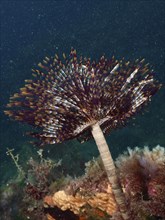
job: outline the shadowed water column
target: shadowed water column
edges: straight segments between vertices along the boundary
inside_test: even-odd
[[[118,177],[115,170],[115,166],[103,134],[107,134],[117,127],[123,126],[128,119],[141,109],[144,105],[150,101],[152,95],[154,95],[161,86],[153,77],[154,73],[148,68],[148,64],[144,64],[144,60],[137,60],[134,62],[124,61],[124,59],[118,61],[113,57],[108,59],[103,56],[97,61],[93,61],[89,58],[77,58],[76,50],[72,49],[69,58],[64,53],[61,59],[56,55],[50,58],[46,57],[43,62],[38,64],[39,68],[33,70],[34,79],[25,81],[26,83],[24,87],[20,89],[20,92],[15,94],[10,98],[10,102],[7,106],[5,113],[15,119],[32,125],[36,128],[36,132],[30,132],[32,136],[41,140],[35,144],[39,145],[60,143],[69,139],[78,138],[82,141],[87,141],[93,136],[97,144],[110,184],[111,184],[121,218],[122,219],[129,219],[124,195],[121,188]]]

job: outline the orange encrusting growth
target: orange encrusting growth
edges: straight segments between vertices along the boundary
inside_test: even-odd
[[[109,216],[113,215],[116,212],[117,208],[116,203],[114,199],[114,196],[109,192],[109,188],[108,186],[108,191],[105,193],[97,193],[94,195],[86,196],[82,196],[78,193],[75,195],[69,195],[64,192],[65,191],[60,191],[56,192],[53,196],[45,196],[44,201],[45,207],[57,207],[64,211],[68,210],[72,211],[75,215],[81,216],[84,218],[86,215],[89,205],[91,208],[93,214],[100,216],[104,216],[106,212]]]

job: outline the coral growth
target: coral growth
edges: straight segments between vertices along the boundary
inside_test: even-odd
[[[145,149],[135,148],[134,150],[128,149],[128,154],[122,155],[119,157],[116,163],[119,170],[120,179],[124,189],[126,197],[130,204],[130,212],[136,216],[140,215],[140,213],[147,213],[148,215],[157,216],[165,218],[165,148],[161,147],[158,144],[151,152],[148,147],[143,148]]]
[[[89,216],[89,211],[91,214],[91,210],[93,210],[93,216],[97,211],[105,215],[106,212],[109,216],[114,213],[116,209],[116,205],[112,191],[110,186],[108,183],[105,171],[101,162],[100,158],[97,160],[93,159],[93,160],[86,163],[85,175],[81,177],[77,178],[73,180],[60,191],[56,192],[52,197],[46,197],[44,200],[45,204],[49,205],[51,207],[58,207],[62,210],[70,210],[77,215],[81,215],[86,217]],[[99,208],[98,206],[99,203]]]
[[[83,196],[79,193],[78,193],[74,196],[66,194],[64,191],[58,191],[58,192],[54,194],[53,199],[54,206],[60,207],[62,210],[66,210],[68,209],[75,213],[76,214],[80,214],[80,212],[82,212],[86,213],[86,206],[89,206],[95,209],[97,208],[104,212],[105,212],[110,215],[112,215],[116,210],[116,206],[114,198],[111,191],[110,187],[108,187],[106,192],[104,193],[99,192],[89,196]],[[99,204],[99,208],[98,206]]]
[[[43,158],[43,150],[42,150],[37,151],[37,152],[39,156],[39,160],[37,161],[32,158],[29,159],[28,163],[28,167],[27,176],[25,180],[26,186],[25,184],[24,191],[24,203],[28,204],[27,205],[27,207],[25,210],[26,215],[29,216],[34,216],[36,215],[39,219],[39,214],[42,218],[43,214],[43,211],[42,200],[49,192],[49,187],[52,181],[50,177],[52,171],[54,167],[57,167],[61,165],[61,161],[60,159],[57,163],[48,158],[47,159]]]
[[[55,163],[51,160],[49,159],[44,159],[42,155],[42,150],[39,150],[38,153],[40,157],[40,161],[38,162],[31,158],[30,159],[28,162],[29,167],[27,176],[26,181],[26,186],[25,190],[27,194],[34,198],[35,200],[39,200],[41,199],[48,193],[49,189],[48,190],[49,184],[49,176],[53,168],[61,165],[61,161],[57,162],[59,163]]]
[[[38,162],[31,158],[28,162],[27,172],[23,179],[16,179],[6,185],[0,192],[0,211],[2,212],[6,219],[13,219],[13,215],[22,216],[35,220],[47,220],[92,220],[120,220],[119,215],[115,200],[104,169],[101,159],[93,159],[86,164],[85,173],[83,176],[72,179],[68,176],[59,178],[50,178],[50,176],[55,175],[59,169],[53,169],[53,167],[58,167],[62,161],[56,163],[48,159],[43,159],[42,150],[38,151],[39,158]],[[165,219],[165,148],[157,146],[151,150],[146,146],[144,149],[140,148],[130,149],[116,160],[117,172],[123,188],[127,201],[128,211],[132,220]]]
[[[151,150],[146,146],[144,149],[136,148],[134,150],[128,149],[128,153],[123,154],[117,159],[116,163],[118,170],[118,174],[120,178],[127,201],[129,215],[135,220],[147,219],[151,216],[165,218],[165,148],[157,146]],[[58,207],[63,210],[71,210],[76,214],[84,216],[88,219],[89,213],[88,207],[95,212],[97,207],[101,213],[106,213],[113,216],[111,219],[118,220],[118,212],[115,205],[115,201],[102,164],[100,158],[96,160],[94,159],[86,164],[86,170],[85,175],[74,180],[61,191],[56,192],[52,197],[45,199],[45,204],[48,204],[52,207]],[[110,217],[105,218],[110,220]]]
[[[7,148],[7,150],[6,154],[9,156],[10,156],[16,167],[20,176],[20,178],[24,178],[25,174],[23,169],[19,163],[19,154],[15,155],[14,155],[13,151],[15,150],[13,149],[11,149]]]

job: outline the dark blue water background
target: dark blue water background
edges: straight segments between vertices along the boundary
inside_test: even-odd
[[[10,120],[3,112],[5,106],[8,102],[9,96],[18,91],[18,89],[24,85],[24,80],[31,78],[31,69],[46,56],[50,56],[56,53],[62,54],[64,52],[69,53],[71,47],[76,48],[78,53],[96,59],[105,53],[108,58],[114,55],[119,59],[124,56],[127,59],[133,60],[137,58],[144,57],[147,62],[151,63],[155,71],[156,78],[165,83],[165,1],[152,0],[144,1],[114,1],[108,0],[102,1],[98,0],[74,1],[69,0],[53,1],[18,1],[1,1],[1,71],[0,78],[1,110],[0,114],[1,120],[0,129],[1,133],[0,140],[0,159],[1,181],[4,182],[13,177],[16,170],[11,159],[6,156],[6,147],[14,148],[16,153],[20,153],[20,163],[24,163],[37,149],[30,145],[25,134],[29,127],[23,124]],[[131,147],[148,145],[152,147],[158,144],[165,146],[165,91],[163,87],[159,92],[152,100],[151,104],[147,107],[144,115],[138,115],[135,120],[131,120],[126,127],[115,131],[107,137],[107,140],[114,158],[121,153],[126,150],[129,145]],[[76,141],[71,141],[65,143],[47,147],[44,153],[53,158],[63,158],[63,161],[66,173],[69,172],[73,175],[78,175],[84,170],[84,162],[99,154],[93,141],[82,144]]]

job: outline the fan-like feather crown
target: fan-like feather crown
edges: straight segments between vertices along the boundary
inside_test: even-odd
[[[57,55],[51,58],[45,57],[44,61],[38,64],[39,69],[33,70],[34,80],[25,80],[26,83],[24,87],[20,89],[20,92],[15,94],[10,98],[10,103],[6,106],[10,109],[5,111],[5,113],[17,120],[22,121],[42,129],[42,132],[30,133],[35,137],[39,138],[43,144],[47,143],[50,144],[57,143],[85,134],[83,137],[84,140],[88,139],[91,135],[89,131],[92,124],[98,122],[105,134],[120,125],[124,124],[126,120],[133,115],[149,101],[151,97],[159,89],[160,85],[153,77],[152,71],[149,71],[148,64],[144,64],[144,60],[137,60],[134,62],[126,62],[123,60],[118,61],[113,57],[107,60],[103,55],[98,62],[85,58],[77,58],[76,50],[72,49],[68,60],[64,53],[61,61]]]

